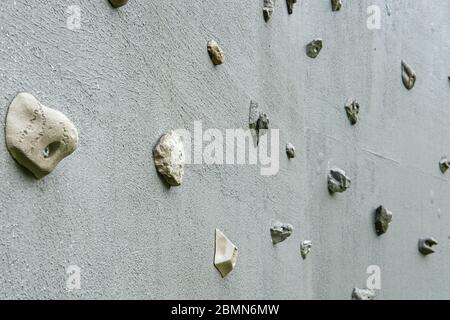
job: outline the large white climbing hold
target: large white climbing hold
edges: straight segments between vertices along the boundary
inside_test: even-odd
[[[182,182],[184,173],[185,157],[184,145],[181,136],[172,131],[161,137],[158,143],[155,147],[153,151],[155,165],[157,170],[169,185],[174,186],[179,186]]]
[[[6,142],[8,150],[14,159],[21,165],[28,169],[38,179],[42,178],[54,170],[60,161],[75,151],[78,146],[78,133],[76,128],[68,118],[60,112],[44,106],[34,97],[31,94],[25,93],[18,94],[9,107],[6,122]]]
[[[219,229],[215,229],[215,253],[214,264],[223,277],[224,277],[233,270],[236,264],[238,255],[238,249]]]

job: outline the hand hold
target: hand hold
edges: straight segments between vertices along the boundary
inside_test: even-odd
[[[410,90],[414,87],[416,79],[416,77],[417,77],[415,72],[406,62],[402,60],[401,64],[402,66],[402,80],[405,87],[409,90]]]
[[[217,269],[221,274],[223,278],[224,277],[231,272],[234,268],[236,264],[238,255],[238,249],[219,229],[215,229],[215,251],[214,264]]]
[[[270,229],[273,244],[276,244],[281,242],[288,238],[292,233],[293,231],[293,226],[289,224],[283,223],[277,221],[276,223],[275,221]]]
[[[256,136],[256,143],[258,146],[260,136],[264,134],[266,130],[270,129],[269,128],[269,122],[270,122],[266,114],[262,112],[260,112],[258,103],[254,101],[250,101],[249,118],[249,128],[255,130]]]
[[[179,186],[182,182],[184,173],[185,155],[184,147],[181,136],[172,131],[161,137],[158,143],[153,150],[154,162],[157,170],[169,185],[174,186]]]
[[[350,178],[347,177],[344,171],[338,168],[335,168],[330,170],[330,172],[328,176],[328,188],[330,193],[332,194],[337,192],[341,193],[347,190],[350,186],[351,182]]]
[[[286,146],[286,151],[288,158],[293,159],[291,158],[295,158],[295,147],[290,143],[289,142]]]
[[[308,240],[306,240],[301,243],[300,248],[301,255],[303,259],[306,259],[307,255],[311,252],[312,246],[312,241]]]
[[[346,109],[347,116],[352,126],[356,124],[358,120],[359,110],[360,107],[358,102],[354,99],[350,99],[346,102],[345,107],[345,111]]]
[[[419,239],[419,243],[418,245],[420,253],[424,254],[422,255],[427,255],[431,254],[435,252],[432,247],[433,246],[438,244],[438,243],[434,238],[430,237],[428,238],[423,238]]]
[[[6,122],[6,142],[8,150],[14,159],[21,165],[28,169],[38,179],[42,178],[53,171],[60,161],[75,151],[78,146],[78,134],[77,130],[70,120],[60,112],[44,106],[30,94],[26,93],[18,94],[9,107]]]
[[[265,22],[268,22],[270,19],[274,11],[274,0],[264,0],[263,14]]]
[[[294,4],[298,1],[296,0],[286,0],[287,3],[288,13],[291,14],[293,13],[293,8]]]
[[[375,216],[375,227],[377,235],[381,235],[387,232],[389,225],[392,220],[392,212],[388,210],[385,207],[381,206],[377,208]]]
[[[375,291],[371,289],[364,289],[354,288],[352,292],[352,300],[373,300],[375,297]]]
[[[306,48],[306,53],[308,57],[312,58],[316,58],[319,54],[321,50],[323,45],[323,41],[320,39],[315,39],[309,43]]]
[[[332,10],[333,11],[339,11],[341,9],[342,5],[342,0],[331,0]]]
[[[445,174],[448,169],[450,169],[450,160],[449,160],[445,157],[444,157],[440,160],[439,165],[440,169],[443,174]]]
[[[111,4],[114,8],[118,8],[123,6],[127,4],[128,2],[128,0],[109,0]]]
[[[225,60],[223,51],[222,50],[219,46],[217,42],[214,40],[210,40],[207,45],[207,48],[210,58],[212,61],[214,65],[219,65],[223,64]]]

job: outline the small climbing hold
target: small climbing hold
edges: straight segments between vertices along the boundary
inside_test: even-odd
[[[217,269],[223,277],[229,274],[234,268],[236,264],[238,255],[238,249],[219,229],[215,229],[215,251],[214,264]]]
[[[214,65],[219,65],[223,64],[225,60],[223,51],[222,50],[219,46],[217,42],[214,40],[210,40],[207,45],[207,49],[210,57]]]
[[[347,114],[347,116],[352,126],[356,124],[358,120],[359,110],[360,107],[358,102],[354,99],[349,98],[345,105],[345,109]]]
[[[295,158],[295,147],[290,143],[289,142],[286,146],[286,151],[288,158],[293,159],[291,158]]]
[[[423,254],[423,255],[427,255],[431,254],[435,252],[432,246],[437,245],[438,243],[434,238],[430,237],[426,238],[423,238],[419,239],[418,248],[419,246],[419,252]]]
[[[341,9],[342,5],[342,0],[331,0],[332,10],[333,11],[339,11]]]
[[[445,174],[448,169],[450,169],[450,160],[447,159],[447,157],[444,157],[440,160],[439,165],[440,169],[443,174]]]
[[[272,15],[274,11],[274,0],[264,0],[263,14],[265,22],[268,22],[272,16]]]
[[[381,235],[387,232],[389,225],[392,220],[392,212],[388,210],[385,207],[381,206],[377,208],[375,215],[375,227],[377,235]]]
[[[275,221],[270,229],[273,244],[276,244],[281,242],[285,240],[292,234],[293,230],[293,226],[290,224],[280,222],[276,221],[276,223]]]
[[[322,39],[315,39],[309,43],[306,47],[306,53],[308,57],[312,58],[316,58],[319,54],[323,46],[323,42]]]
[[[305,259],[306,259],[307,255],[311,252],[312,246],[312,241],[308,240],[304,240],[300,245],[300,249],[302,258]]]
[[[364,289],[354,288],[352,292],[352,299],[355,300],[373,300],[375,297],[375,291],[371,289]]]
[[[114,8],[118,8],[127,4],[128,2],[128,0],[109,0],[111,4]]]
[[[268,131],[269,127],[269,120],[266,114],[260,111],[258,103],[252,100],[250,103],[249,114],[249,128],[255,131],[256,137],[256,144],[259,144],[259,140],[260,136],[264,134],[267,129]]]
[[[158,172],[170,186],[179,186],[182,182],[184,173],[185,157],[184,145],[181,136],[172,131],[161,137],[158,143],[153,150],[154,162]]]
[[[405,87],[409,90],[410,90],[414,87],[415,83],[417,77],[415,72],[406,62],[402,60],[401,64],[402,66],[402,80]]]
[[[297,0],[286,0],[287,3],[288,13],[291,14],[293,13],[293,7],[296,2],[297,4]]]
[[[331,194],[338,192],[341,193],[347,190],[350,186],[351,182],[350,178],[347,177],[344,171],[338,168],[335,168],[330,170],[330,172],[328,176],[328,189]]]

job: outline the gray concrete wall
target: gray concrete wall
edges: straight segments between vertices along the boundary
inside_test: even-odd
[[[90,298],[333,299],[349,299],[353,287],[365,287],[367,265],[379,265],[382,272],[382,289],[377,294],[378,299],[450,299],[450,224],[449,177],[441,174],[437,165],[442,155],[450,153],[450,86],[446,76],[450,75],[450,0],[345,0],[341,12],[332,12],[329,1],[300,0],[289,17],[284,0],[277,0],[273,19],[266,24],[261,13],[263,0],[241,1],[156,1],[134,0],[120,10],[112,9],[107,0],[36,1],[2,0],[0,14],[0,141],[4,141],[4,121],[9,104],[18,92],[29,91],[44,104],[64,112],[80,130],[80,147],[72,156],[62,162],[52,174],[38,181],[13,161],[4,144],[0,142],[0,298]],[[256,99],[269,115],[272,128],[280,128],[280,171],[276,176],[262,177],[257,166],[188,165],[183,186],[169,190],[156,174],[151,151],[160,135],[172,128],[193,128],[194,121],[201,120],[204,128],[247,128],[249,99]],[[223,280],[213,266],[214,230],[217,226],[239,247],[240,256],[235,270]],[[351,189],[346,193],[330,197],[326,187],[327,170],[335,165],[343,168],[352,179]],[[395,213],[389,232],[378,239],[373,229],[373,212],[382,203]],[[271,218],[294,224],[295,234],[275,248],[271,243],[269,230]],[[206,52],[206,42],[214,37],[226,52],[226,64],[213,67]],[[408,60],[419,76],[414,89],[408,92],[401,83],[400,59]],[[343,108],[348,97],[354,97],[361,103],[360,122],[351,128]],[[439,242],[436,253],[425,258],[417,252],[417,240],[423,236],[434,236]],[[81,269],[81,290],[66,290],[66,267],[77,264]],[[81,6],[82,28],[73,32],[66,27],[68,5]],[[381,7],[381,30],[366,28],[367,6],[375,3]],[[305,45],[316,36],[324,39],[324,48],[315,61],[305,55]],[[305,238],[313,241],[313,251],[305,262],[299,255],[299,242]],[[288,162],[283,150],[287,141],[297,146],[297,158]]]

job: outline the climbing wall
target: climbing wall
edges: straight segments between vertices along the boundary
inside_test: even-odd
[[[450,154],[450,61],[450,0],[343,0],[339,11],[332,11],[331,0],[274,1],[272,16],[263,15],[264,0],[159,1],[133,0],[116,9],[106,0],[33,1],[3,0],[0,9],[0,266],[0,298],[251,299],[351,299],[353,288],[367,288],[368,270],[376,270],[381,282],[375,291],[377,299],[450,299],[450,172],[442,173],[438,165],[441,158]],[[270,120],[270,129],[279,129],[279,173],[262,177],[259,165],[228,165],[186,164],[182,185],[170,188],[155,167],[153,150],[162,135],[176,128],[194,131],[194,122],[200,121],[204,129],[249,128],[249,102],[255,100]],[[44,105],[63,113],[78,130],[79,146],[48,175],[39,179],[15,161],[7,149],[5,133],[9,105],[20,92],[28,92]],[[216,227],[239,249],[235,268],[223,278],[214,265]],[[332,168],[342,168],[352,183],[345,192],[329,193],[327,178]],[[375,211],[381,204],[393,213],[387,233],[378,236],[374,227]],[[275,220],[293,225],[292,235],[274,246],[270,230]],[[208,55],[207,42],[214,39],[223,51],[225,62],[216,66]],[[415,85],[409,91],[402,80],[402,59],[416,73]],[[420,237],[437,239],[433,254],[422,255],[417,248]],[[359,104],[358,122],[352,125],[344,107],[351,98]],[[304,260],[300,254],[300,242],[310,240],[313,248]],[[320,53],[307,51],[309,42],[322,39]],[[284,149],[287,143],[295,145],[295,158],[288,158]],[[70,281],[75,272],[79,277],[75,287]],[[374,24],[374,12],[379,12],[379,25]]]

